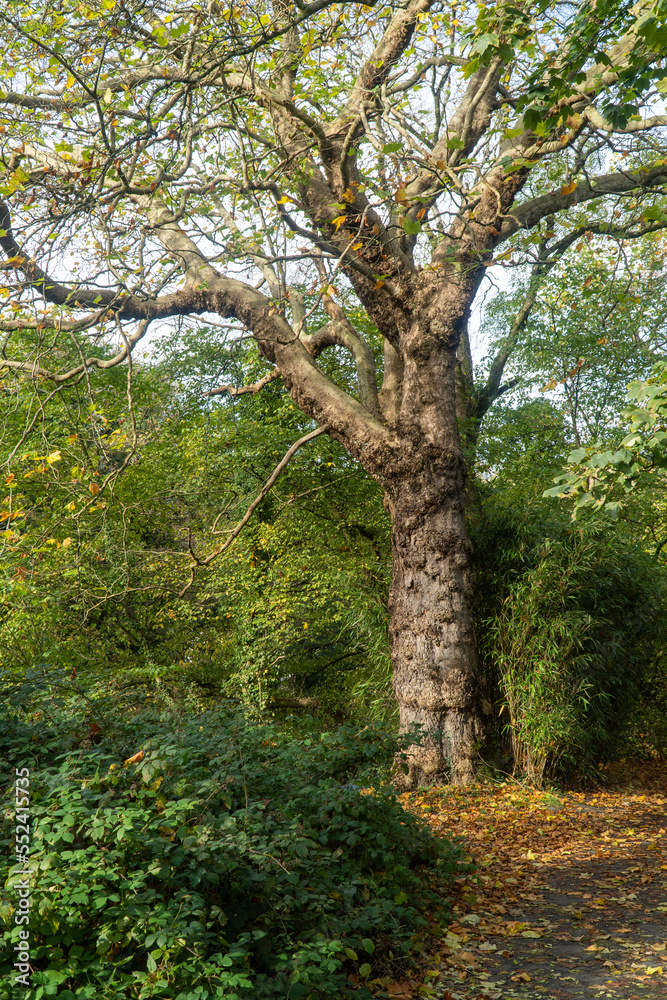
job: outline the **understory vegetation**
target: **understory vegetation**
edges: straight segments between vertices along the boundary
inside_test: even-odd
[[[362,984],[403,965],[407,954],[447,922],[446,893],[450,878],[467,870],[461,848],[435,836],[400,806],[389,788],[377,784],[401,746],[386,730],[343,726],[334,731],[287,735],[274,725],[250,723],[240,714],[222,710],[187,715],[142,713],[127,723],[110,719],[90,732],[75,733],[65,708],[46,700],[32,725],[5,715],[1,747],[10,765],[29,766],[34,908],[29,929],[35,941],[32,995],[70,997],[313,997],[348,996],[348,975],[355,974]],[[12,825],[6,818],[2,831],[4,954],[0,995],[12,996]],[[364,988],[353,995],[372,995]]]

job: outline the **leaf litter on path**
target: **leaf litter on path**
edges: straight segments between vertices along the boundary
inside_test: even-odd
[[[606,784],[593,790],[552,793],[530,789],[516,782],[426,789],[400,796],[405,806],[425,816],[434,830],[463,837],[478,870],[456,881],[453,905],[455,918],[434,954],[429,955],[420,995],[445,1000],[551,1000],[600,997],[615,1000],[667,1000],[667,763],[653,762],[646,764],[618,764],[605,770]]]

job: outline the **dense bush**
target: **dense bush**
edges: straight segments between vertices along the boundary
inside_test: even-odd
[[[218,712],[177,718],[137,717],[85,751],[73,745],[73,735],[5,719],[4,751],[10,765],[31,767],[32,885],[32,989],[21,994],[28,1000],[53,994],[65,998],[178,998],[182,1000],[370,996],[367,984],[391,961],[405,955],[426,924],[426,908],[443,917],[441,889],[462,860],[458,848],[431,835],[376,778],[396,753],[397,742],[378,730],[343,727],[334,733],[286,738],[275,727],[252,725],[240,717]],[[13,813],[6,809],[2,831],[4,951],[0,996],[11,996],[13,976],[11,953],[18,930],[13,919],[12,863]],[[132,763],[122,763],[142,748],[144,757]],[[353,988],[347,976],[354,972],[362,985]]]
[[[508,720],[515,770],[539,784],[545,775],[593,774],[601,761],[626,753],[630,744],[654,750],[666,734],[651,713],[649,690],[664,689],[664,663],[659,660],[667,637],[665,580],[660,568],[613,524],[577,523],[547,512],[509,510],[489,504],[487,521],[477,524],[477,545],[484,548],[485,568],[480,574],[479,611],[481,630],[480,643],[489,686],[495,694],[496,718]]]

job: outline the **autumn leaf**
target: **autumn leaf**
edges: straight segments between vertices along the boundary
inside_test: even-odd
[[[561,186],[561,195],[569,195],[574,191],[577,186],[576,180],[573,180],[570,184]]]
[[[145,754],[143,750],[140,750],[132,756],[124,761],[124,764],[127,765],[141,762],[144,758]]]
[[[89,485],[89,489],[90,493],[94,496],[98,495],[100,491],[99,485],[92,481]]]

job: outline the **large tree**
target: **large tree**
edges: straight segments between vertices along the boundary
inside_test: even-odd
[[[473,628],[471,554],[464,514],[465,465],[457,425],[457,398],[471,369],[467,322],[488,268],[496,260],[539,261],[550,241],[587,228],[586,205],[598,206],[595,223],[630,203],[640,230],[662,222],[655,207],[667,178],[667,159],[660,143],[667,120],[655,108],[667,46],[666,2],[484,3],[407,0],[379,5],[331,0],[178,4],[173,0],[8,0],[0,17],[6,89],[0,91],[3,164],[0,241],[6,254],[4,372],[35,380],[45,396],[100,365],[125,364],[151,322],[188,318],[246,331],[271,367],[252,390],[281,377],[296,405],[350,452],[381,485],[392,518],[393,576],[390,599],[394,687],[403,728],[420,723],[429,735],[412,754],[408,781],[469,780],[485,723]],[[327,376],[317,359],[328,348],[349,353],[356,366],[356,393]],[[370,323],[385,341],[381,386],[365,331]],[[120,349],[112,360],[88,349],[89,339],[116,333]],[[22,352],[26,329],[34,332],[32,353]],[[64,363],[74,345],[79,363]],[[486,395],[503,391],[500,377]]]

